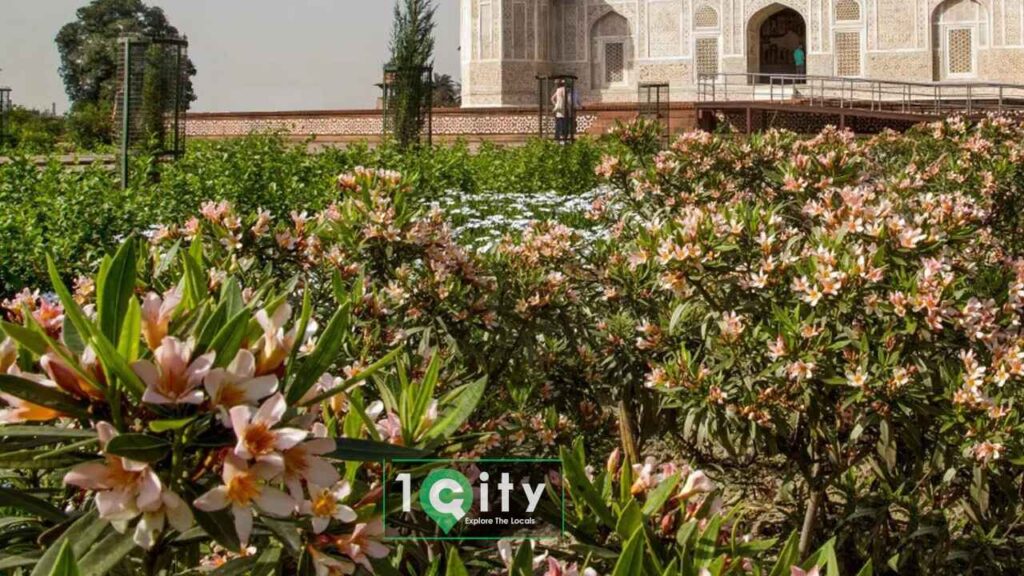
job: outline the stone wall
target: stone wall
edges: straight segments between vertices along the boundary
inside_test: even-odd
[[[292,140],[331,145],[365,141],[371,143],[380,143],[383,121],[380,110],[339,110],[333,111],[255,112],[227,113],[189,113],[185,122],[188,138],[211,139],[238,137],[256,133],[279,133]],[[450,142],[462,139],[471,143],[488,142],[514,144],[522,143],[538,135],[538,110],[534,107],[513,108],[481,108],[439,109],[434,112],[432,133],[435,142]],[[601,135],[618,120],[627,120],[637,117],[636,105],[603,104],[586,106],[578,112],[577,122],[578,134]],[[674,133],[691,130],[697,125],[693,104],[673,103],[670,110],[670,125]]]

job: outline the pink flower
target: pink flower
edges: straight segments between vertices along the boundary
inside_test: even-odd
[[[243,459],[230,455],[225,459],[222,477],[224,484],[216,487],[199,497],[193,504],[202,511],[216,511],[231,507],[236,531],[243,546],[247,545],[253,526],[253,507],[254,503],[262,511],[275,516],[288,516],[295,510],[295,501],[285,493],[268,485],[266,481],[278,474],[278,470],[264,463],[257,463],[251,469]]]
[[[715,490],[716,487],[713,481],[708,478],[704,472],[699,469],[689,474],[684,485],[680,491],[679,496],[681,499],[685,500],[697,494],[704,493],[709,493]]]
[[[314,565],[316,576],[342,576],[354,574],[356,569],[354,564],[323,552],[312,546],[307,547]]]
[[[279,305],[271,315],[265,310],[260,310],[254,317],[264,332],[256,344],[256,374],[262,375],[276,371],[284,362],[295,343],[297,327],[294,327],[286,333],[284,327],[292,313],[291,306],[286,303]]]
[[[7,373],[8,369],[13,366],[17,359],[17,347],[12,339],[6,338],[0,341],[0,374]]]
[[[150,350],[155,350],[162,343],[168,332],[169,323],[174,312],[180,303],[182,298],[180,290],[176,287],[165,292],[162,298],[156,292],[150,292],[144,297],[141,309],[141,321],[142,333]]]
[[[340,481],[340,476],[336,468],[320,456],[332,452],[336,446],[334,439],[326,438],[326,431],[322,424],[316,423],[313,428],[313,433],[319,437],[303,442],[283,451],[284,481],[292,496],[298,500],[301,499],[301,484],[304,479],[309,485],[326,486],[331,486]]]
[[[124,525],[143,511],[157,511],[162,505],[162,486],[158,477],[147,464],[108,454],[102,462],[96,461],[79,464],[67,473],[63,479],[64,483],[97,492],[95,498],[100,517],[112,522]],[[96,426],[101,450],[105,451],[106,447],[110,440],[119,434],[108,422],[99,422]]]
[[[329,488],[325,488],[311,483],[309,487],[310,499],[302,502],[299,513],[310,516],[314,533],[319,534],[326,530],[331,520],[334,519],[344,523],[354,522],[357,518],[355,510],[341,503],[351,494],[351,487],[347,481],[342,481]]]
[[[133,537],[134,542],[146,550],[151,549],[157,538],[163,531],[167,522],[181,534],[191,528],[194,523],[194,518],[190,508],[177,494],[168,489],[164,489],[161,494],[161,499],[157,509],[143,512],[142,518],[137,525]]]
[[[264,398],[274,393],[278,386],[278,378],[273,374],[255,377],[255,357],[250,351],[242,349],[226,368],[214,368],[204,377],[204,385],[210,400],[211,407],[218,409],[222,423],[231,428],[231,421],[227,411],[236,406],[255,406]]]
[[[245,460],[254,459],[271,467],[279,473],[284,471],[284,457],[280,452],[294,447],[307,436],[306,431],[293,428],[285,428],[273,429],[273,426],[279,423],[287,408],[283,395],[277,393],[265,401],[254,414],[252,407],[245,405],[234,406],[229,412],[232,426],[237,438],[234,455]]]
[[[820,568],[817,566],[812,567],[810,570],[804,570],[796,566],[791,566],[791,576],[820,576]]]
[[[148,360],[137,361],[132,366],[133,371],[146,383],[146,390],[142,398],[143,402],[160,405],[173,404],[200,404],[203,400],[202,391],[196,389],[210,370],[216,354],[211,352],[201,356],[190,363],[192,352],[192,345],[171,337],[165,337],[159,347],[154,350],[154,357],[156,364]]]
[[[368,559],[372,558],[377,559],[386,557],[390,550],[379,540],[384,533],[382,520],[378,518],[370,522],[357,524],[351,535],[339,536],[335,542],[336,548],[355,562],[363,566],[372,573],[374,569]]]
[[[59,356],[51,352],[43,355],[39,363],[52,383],[79,398],[90,400],[104,400],[104,394],[80,374],[67,365]],[[101,374],[94,353],[91,348],[87,348],[83,353],[83,363],[88,365],[84,371],[88,372],[90,368],[96,368],[92,371],[96,377]]]

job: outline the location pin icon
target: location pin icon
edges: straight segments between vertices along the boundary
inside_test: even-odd
[[[473,504],[473,493],[468,479],[462,474],[457,471],[449,469],[437,469],[427,475],[420,490],[420,501],[423,511],[447,534],[467,514]]]

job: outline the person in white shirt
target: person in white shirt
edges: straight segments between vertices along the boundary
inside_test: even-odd
[[[570,100],[571,96],[568,92],[564,80],[557,80],[556,88],[551,97],[551,101],[555,118],[555,139],[560,142],[567,141],[569,136],[570,110],[571,103]]]

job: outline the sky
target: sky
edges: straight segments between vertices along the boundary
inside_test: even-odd
[[[190,38],[189,54],[198,71],[193,83],[199,99],[192,105],[192,111],[261,111],[372,108],[376,103],[383,62],[387,59],[394,0],[149,0],[145,3],[162,7],[171,23]],[[0,0],[0,86],[11,87],[14,104],[48,110],[54,102],[59,113],[65,112],[69,105],[59,73],[59,56],[54,40],[61,26],[75,19],[75,11],[89,0]],[[435,0],[438,7],[436,22],[435,71],[459,78],[459,0]]]

